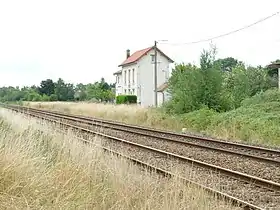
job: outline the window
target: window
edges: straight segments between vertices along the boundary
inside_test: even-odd
[[[169,75],[167,71],[166,70],[162,70],[164,73],[164,77],[165,81],[168,81],[169,77]]]
[[[121,77],[117,76],[117,84],[121,83],[120,82],[120,78]]]
[[[155,55],[151,55],[151,62],[154,63],[155,61]]]
[[[125,95],[127,92],[126,88],[124,91]]]
[[[135,71],[136,70],[132,69],[132,83],[134,86],[135,82]]]
[[[128,73],[128,84],[132,83],[131,82],[131,70],[129,68]]]
[[[128,94],[131,94],[131,90],[129,88],[128,90]]]
[[[135,89],[132,89],[132,95],[135,95]]]
[[[127,72],[125,70],[124,72],[124,83],[126,86],[126,76]]]

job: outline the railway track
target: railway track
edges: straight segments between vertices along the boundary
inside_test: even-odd
[[[26,107],[22,108],[28,111],[33,111],[39,113],[43,113],[54,116],[57,115],[64,119],[76,120],[78,119],[85,123],[93,125],[99,125],[105,128],[111,128],[122,131],[136,133],[147,136],[152,137],[160,138],[164,140],[171,141],[175,141],[182,144],[206,148],[223,152],[239,154],[239,155],[244,156],[258,158],[264,161],[265,159],[269,162],[276,162],[280,165],[280,149],[274,149],[270,148],[244,144],[242,143],[232,142],[220,140],[204,137],[187,134],[183,134],[155,129],[139,126],[131,125],[108,120],[100,119],[78,115],[67,114],[55,111],[50,111],[42,110]],[[15,109],[19,106],[14,106]]]
[[[176,136],[180,138],[187,135],[184,135],[172,133],[173,137],[167,137],[160,134],[157,130],[139,131],[138,127],[134,126],[126,125],[122,127],[123,124],[110,122],[109,125],[106,120],[105,122],[92,118],[47,111],[34,109],[24,107],[23,109],[38,113],[39,114],[46,114],[49,116],[62,118],[69,123],[74,123],[77,125],[110,135],[121,138],[155,148],[164,150],[173,153],[197,160],[218,166],[247,174],[280,183],[280,162],[278,159],[280,151],[267,148],[257,147],[248,145],[242,145],[241,151],[244,146],[247,146],[247,153],[240,151],[239,152],[237,147],[232,150],[228,148],[216,148],[216,139],[214,145],[215,146],[206,146],[203,144],[199,144],[191,142],[191,138],[186,140],[182,139],[176,139]],[[232,145],[229,141],[230,147],[232,147]],[[271,159],[267,157],[271,155]],[[241,145],[237,143],[238,147]],[[261,155],[258,154],[262,151]]]
[[[267,180],[262,179],[243,173],[219,167],[196,160],[188,158],[187,157],[153,147],[115,137],[95,131],[90,128],[83,127],[80,125],[73,125],[74,121],[84,124],[91,122],[91,124],[98,123],[89,118],[81,117],[75,118],[75,116],[63,114],[61,115],[57,113],[21,107],[9,106],[11,107],[6,107],[16,111],[27,112],[33,116],[41,118],[45,118],[52,121],[68,127],[92,134],[98,135],[106,139],[104,145],[130,157],[138,160],[143,163],[147,163],[153,167],[160,165],[161,170],[166,171],[170,171],[173,165],[177,165],[181,170],[179,172],[180,176],[185,176],[194,171],[198,172],[193,177],[186,177],[189,181],[197,183],[222,194],[225,195],[225,193],[229,194],[229,198],[233,199],[234,196],[236,202],[241,203],[245,206],[249,206],[254,209],[263,209],[267,208],[276,209],[280,208],[280,184]],[[260,148],[264,150],[268,150],[272,158],[264,157],[264,162],[272,164],[279,165],[276,155],[271,153],[278,151],[264,148]],[[210,174],[212,175],[211,180],[200,180]],[[66,123],[61,121],[61,118],[67,121]],[[183,145],[182,140],[180,140],[179,144]],[[217,189],[222,186],[223,189]],[[251,159],[255,157],[247,157]],[[259,156],[258,160],[261,160]]]

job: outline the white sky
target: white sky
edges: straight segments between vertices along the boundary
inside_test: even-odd
[[[123,0],[81,1],[59,0],[50,0],[46,1],[38,0],[0,0],[0,86],[8,85],[19,86],[35,84],[39,84],[41,80],[49,78],[56,80],[59,76],[68,82],[77,83],[81,82],[86,83],[93,82],[103,77],[111,82],[115,80],[112,74],[118,70],[118,66],[125,58],[128,47],[132,52],[153,45],[155,39],[165,39],[173,43],[194,41],[219,35],[244,26],[274,13],[280,10],[280,0],[274,0],[189,0],[148,0],[135,1]],[[271,61],[280,58],[280,14],[249,29],[214,41],[218,48],[218,57],[232,56],[253,65],[265,65]],[[174,46],[160,43],[159,48],[177,62],[198,62],[201,50],[208,47],[210,43]]]

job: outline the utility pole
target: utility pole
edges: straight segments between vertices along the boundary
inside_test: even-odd
[[[154,44],[154,52],[155,50],[154,55],[154,104],[156,108],[157,106],[157,41],[155,41]]]

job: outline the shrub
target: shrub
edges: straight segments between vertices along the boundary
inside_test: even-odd
[[[280,102],[280,91],[277,89],[270,89],[264,92],[261,92],[257,94],[252,97],[246,99],[241,102],[242,106],[248,106],[252,105],[265,103],[272,102]]]
[[[50,101],[57,101],[58,99],[57,95],[55,94],[51,94],[50,97]]]
[[[116,104],[121,104],[125,103],[125,98],[126,100],[125,95],[118,95],[116,98]]]
[[[215,116],[219,114],[215,111],[206,107],[204,107],[200,109],[192,112],[187,113],[182,115],[181,118],[183,125],[187,127],[193,129],[191,130],[201,131],[205,130],[209,125]]]
[[[137,103],[137,96],[135,95],[118,95],[116,98],[116,103],[119,104],[132,104]]]
[[[43,101],[50,101],[50,97],[48,95],[44,94],[43,93],[42,100]]]

